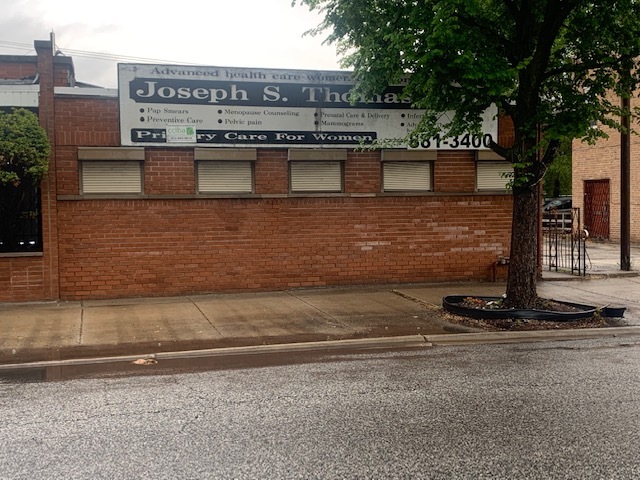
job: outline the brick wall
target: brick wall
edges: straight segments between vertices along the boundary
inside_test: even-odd
[[[457,151],[440,151],[434,167],[434,191],[439,192],[473,192],[475,188],[475,174],[476,170],[475,161],[475,152]]]
[[[145,193],[149,195],[183,195],[193,194],[195,190],[194,157],[193,149],[147,149],[146,153],[144,173],[145,189]]]
[[[48,287],[45,283],[45,271],[42,256],[15,256],[4,255],[0,260],[0,301],[18,302],[25,301],[40,300],[50,298],[50,293]]]
[[[11,56],[2,56],[2,60],[0,63],[0,79],[24,79],[34,77],[37,71],[37,59],[35,56],[30,59],[32,61],[28,61],[23,57],[18,59]]]
[[[56,145],[55,157],[57,166],[56,171],[57,186],[59,195],[77,195],[79,191],[78,161],[77,156],[78,146],[119,146],[120,141],[118,124],[119,120],[117,99],[77,96],[57,96],[56,101],[56,108],[57,112],[55,137]]]
[[[288,177],[287,150],[282,150],[259,149],[257,153],[257,161],[255,167],[255,191],[263,194],[283,194],[288,192]]]
[[[380,152],[352,152],[349,156],[349,161],[345,166],[345,188],[346,192],[361,193],[379,192],[381,190],[380,159]]]
[[[584,186],[586,180],[609,180],[610,190],[610,240],[620,240],[620,149],[621,141],[619,132],[603,126],[598,126],[608,134],[609,138],[600,140],[593,146],[578,140],[573,142],[572,168],[572,195],[574,207],[580,207],[584,219]],[[636,135],[631,135],[631,205],[630,209],[631,221],[631,242],[640,244],[640,187],[640,138]],[[635,96],[632,100],[632,107],[640,107],[640,103]],[[612,102],[619,102],[615,98]]]
[[[58,56],[54,58],[54,86],[73,86],[69,84],[74,83],[72,63],[70,57]]]
[[[500,255],[507,255],[510,203],[509,196],[449,196],[428,198],[419,197],[222,199],[154,200],[95,200],[59,202],[60,280],[61,298],[70,299],[147,295],[166,295],[223,290],[272,289],[306,286],[387,282],[436,281],[489,277],[489,265]]]
[[[116,146],[120,145],[118,106],[117,99],[79,96],[56,96],[56,125],[55,140],[57,145],[62,146]]]
[[[57,224],[57,210],[56,199],[57,191],[55,154],[51,154],[49,161],[48,175],[41,182],[41,209],[43,252],[42,263],[44,282],[45,299],[55,299],[59,297]],[[55,127],[54,62],[53,52],[50,42],[34,42],[38,59],[37,64],[40,86],[38,112],[40,124],[46,130],[53,153],[56,151]]]

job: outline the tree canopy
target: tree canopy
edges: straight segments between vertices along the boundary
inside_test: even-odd
[[[322,13],[324,20],[311,34],[326,34],[326,42],[336,44],[345,67],[353,69],[358,94],[373,94],[388,85],[406,81],[404,92],[414,106],[427,111],[412,136],[432,135],[443,128],[450,136],[479,129],[483,112],[492,104],[512,120],[515,128],[515,140],[510,146],[492,142],[491,149],[511,161],[514,167],[511,262],[507,287],[507,305],[522,307],[531,306],[536,298],[538,185],[561,143],[578,137],[593,142],[604,130],[589,128],[597,122],[618,128],[621,108],[617,98],[634,89],[639,80],[637,65],[640,52],[640,1],[631,0],[294,0]],[[443,112],[455,111],[452,121],[443,126],[438,124]]]
[[[48,170],[48,162],[51,149],[45,130],[40,126],[38,116],[32,112],[25,109],[15,109],[10,113],[0,111],[0,186],[12,185],[16,186],[23,182],[28,182],[36,186]]]

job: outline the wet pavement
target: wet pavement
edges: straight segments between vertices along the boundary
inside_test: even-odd
[[[96,377],[65,382],[0,384],[3,399],[0,438],[0,477],[33,480],[59,478],[119,479],[124,478],[417,478],[443,479],[460,478],[588,478],[631,479],[640,477],[639,403],[640,337],[503,345],[483,345],[350,355],[327,355],[320,361],[307,361],[308,352],[300,353],[298,364],[231,370],[122,378],[118,373],[96,372]]]

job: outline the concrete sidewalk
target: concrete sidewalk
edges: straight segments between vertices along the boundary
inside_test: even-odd
[[[438,313],[442,293],[451,290],[442,285],[396,289],[392,286],[310,289],[279,292],[200,295],[164,298],[143,298],[33,304],[3,305],[0,311],[0,363],[64,359],[76,357],[118,355],[136,353],[142,354],[162,351],[191,350],[267,344],[306,342],[419,334],[443,334],[448,332]],[[498,284],[465,284],[464,291],[474,294],[497,295],[503,293],[505,286]]]
[[[122,355],[232,347],[419,335],[430,336],[458,334],[461,329],[444,321],[441,313],[442,297],[451,294],[499,296],[505,292],[505,284],[485,282],[413,284],[356,287],[304,289],[278,292],[199,295],[164,298],[147,298],[17,304],[0,304],[0,364],[69,359],[73,358]],[[580,279],[563,273],[545,272],[539,286],[539,294],[544,297],[602,306],[608,304],[627,307],[625,325],[640,326],[640,278],[635,270],[620,276],[611,257],[604,265],[600,252],[598,272],[590,279]],[[608,257],[615,256],[615,248],[607,246]]]

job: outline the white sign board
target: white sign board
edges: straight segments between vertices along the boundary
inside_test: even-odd
[[[173,146],[284,147],[355,147],[386,139],[402,139],[416,127],[425,111],[412,109],[408,100],[402,98],[402,85],[391,86],[379,95],[351,103],[350,92],[354,84],[350,72],[334,71],[267,70],[261,69],[132,64],[119,64],[119,93],[121,144],[135,146],[169,144]],[[454,138],[435,137],[413,147],[436,149],[486,149],[491,139],[497,142],[497,121],[495,108],[484,115],[482,135],[465,135]]]
[[[0,85],[0,106],[21,107],[35,109],[39,107],[39,95],[40,85],[36,84],[37,85]]]

